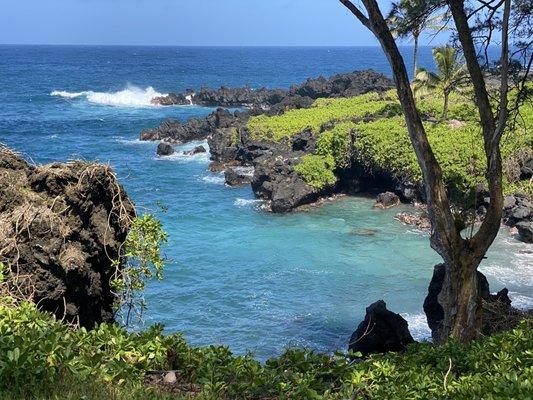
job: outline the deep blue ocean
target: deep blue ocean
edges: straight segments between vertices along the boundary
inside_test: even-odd
[[[213,110],[194,106],[152,107],[149,100],[158,93],[220,86],[285,87],[312,77],[370,68],[389,74],[388,64],[378,48],[235,48],[0,46],[0,141],[39,163],[81,158],[111,163],[139,209],[157,212],[171,238],[164,251],[169,260],[163,282],[150,284],[146,294],[148,305],[146,323],[162,322],[169,332],[180,331],[193,345],[226,344],[238,354],[250,350],[262,359],[276,355],[291,346],[307,347],[327,352],[345,348],[349,337],[363,316],[366,305],[383,298],[392,309],[405,315],[417,339],[429,336],[421,307],[437,256],[430,248],[428,236],[392,219],[398,209],[383,211],[372,209],[373,199],[361,197],[335,200],[310,211],[278,216],[263,212],[248,187],[226,188],[222,175],[208,172],[208,156],[156,158],[155,144],[137,141],[140,130],[155,126],[168,117],[185,119],[209,114]],[[506,284],[516,304],[523,307],[533,305],[533,257],[530,246],[519,242],[503,230],[482,268],[496,291]],[[430,48],[421,49],[421,65],[432,67]],[[169,208],[166,213],[159,212],[158,202]],[[410,60],[411,49],[406,48],[406,59]]]

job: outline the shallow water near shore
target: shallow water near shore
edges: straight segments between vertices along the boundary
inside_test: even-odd
[[[62,161],[78,157],[110,163],[140,209],[157,212],[171,238],[164,251],[169,260],[164,281],[148,285],[146,323],[163,322],[168,332],[181,331],[193,345],[225,344],[239,354],[251,349],[261,360],[277,354],[290,345],[326,351],[345,349],[349,336],[363,316],[366,305],[383,298],[393,310],[405,315],[416,338],[427,338],[429,333],[421,307],[433,268],[440,258],[430,249],[427,235],[397,221],[392,217],[407,206],[384,211],[372,209],[373,199],[343,197],[303,212],[277,216],[264,212],[248,187],[226,188],[221,174],[208,172],[208,154],[186,157],[179,153],[199,143],[192,143],[179,147],[176,155],[162,160],[154,155],[156,144],[137,141],[141,129],[152,127],[169,117],[184,119],[206,115],[213,110],[196,106],[154,107],[147,100],[153,94],[209,85],[286,87],[310,77],[372,67],[387,74],[387,63],[376,48],[237,49],[151,48],[121,47],[33,47],[0,46],[0,140],[37,162]],[[523,308],[533,305],[533,249],[502,231],[481,269],[488,277],[494,292],[506,285],[515,304]],[[430,50],[422,49],[422,65],[429,65]],[[157,202],[169,209],[164,214],[159,210]]]

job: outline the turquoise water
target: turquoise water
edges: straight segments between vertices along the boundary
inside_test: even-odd
[[[288,346],[308,347],[323,351],[344,349],[350,335],[363,316],[365,306],[378,299],[384,299],[392,309],[405,315],[418,339],[427,337],[428,331],[422,312],[422,303],[433,267],[439,257],[429,248],[428,236],[396,222],[393,217],[400,209],[381,211],[372,208],[373,200],[368,198],[341,198],[305,212],[279,216],[264,212],[248,187],[232,188],[224,186],[222,176],[208,171],[208,156],[156,158],[155,144],[139,142],[137,138],[141,129],[154,126],[167,117],[188,118],[207,114],[213,110],[197,107],[153,107],[149,105],[150,95],[206,85],[242,85],[284,87],[309,77],[371,67],[388,74],[386,61],[375,48],[282,48],[250,49],[234,48],[28,47],[0,46],[0,140],[38,162],[65,160],[77,157],[111,163],[130,195],[141,209],[157,212],[170,236],[170,242],[164,251],[169,260],[164,282],[149,285],[146,295],[148,301],[147,322],[163,322],[169,332],[181,331],[195,345],[226,344],[239,353],[250,350],[263,359],[279,353]],[[533,305],[533,258],[530,245],[521,244],[503,230],[482,268],[496,289],[506,285],[519,306]],[[429,65],[430,49],[423,49],[422,64]],[[158,201],[169,209],[165,214],[158,211]],[[195,142],[180,149],[192,148]]]

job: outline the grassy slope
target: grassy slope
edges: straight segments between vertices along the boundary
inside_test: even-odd
[[[391,91],[381,95],[373,93],[347,99],[319,99],[311,109],[292,110],[280,116],[269,117],[263,116],[253,117],[248,125],[253,138],[279,141],[309,127],[318,134],[323,125],[332,121],[337,124],[334,129],[320,133],[316,155],[322,158],[323,163],[315,157],[304,158],[298,170],[307,181],[317,187],[331,183],[331,175],[336,167],[342,167],[349,157],[350,141],[350,131],[355,132],[356,157],[370,170],[379,169],[389,170],[398,175],[416,180],[421,180],[419,168],[407,134],[406,126],[395,93]],[[453,95],[448,118],[462,121],[462,126],[454,128],[448,123],[425,123],[430,142],[443,168],[445,179],[456,193],[466,193],[478,183],[484,182],[483,172],[486,165],[476,108],[468,98]],[[530,102],[522,107],[518,125],[514,130],[507,132],[502,142],[502,152],[505,163],[510,163],[519,149],[533,149],[533,106]],[[419,100],[420,113],[436,117],[442,114],[442,100],[436,96],[429,96]],[[506,193],[520,191],[532,195],[533,189],[530,182],[512,182],[506,181]]]
[[[92,332],[71,329],[40,312],[31,304],[14,307],[4,302],[0,307],[0,399],[159,399],[180,397],[160,394],[142,384],[145,371],[175,368],[184,383],[196,384],[200,392],[196,398],[203,399],[336,399],[356,398],[377,399],[510,399],[525,399],[533,390],[533,330],[530,322],[525,321],[514,330],[465,345],[450,343],[440,348],[425,344],[412,346],[405,355],[375,356],[364,362],[352,364],[342,355],[332,357],[299,350],[290,350],[280,357],[261,364],[249,356],[234,357],[225,347],[190,348],[179,335],[163,336],[158,326],[140,334],[129,333],[113,325],[105,325]]]

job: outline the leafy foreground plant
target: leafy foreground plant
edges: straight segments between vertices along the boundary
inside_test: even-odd
[[[179,334],[163,336],[161,326],[155,326],[142,333],[130,333],[116,325],[103,325],[92,331],[71,329],[47,314],[38,311],[34,304],[24,303],[17,307],[7,297],[0,301],[0,399],[159,399],[182,398],[213,399],[348,399],[352,398],[379,399],[527,399],[533,390],[533,333],[531,321],[524,321],[514,330],[465,345],[453,342],[437,348],[427,344],[414,345],[403,355],[393,354],[374,356],[363,362],[355,363],[342,354],[332,356],[301,350],[288,350],[281,356],[261,364],[250,355],[235,356],[225,347],[190,348]],[[176,370],[179,384],[196,388],[194,392],[169,394],[145,385],[145,375],[157,370]]]

